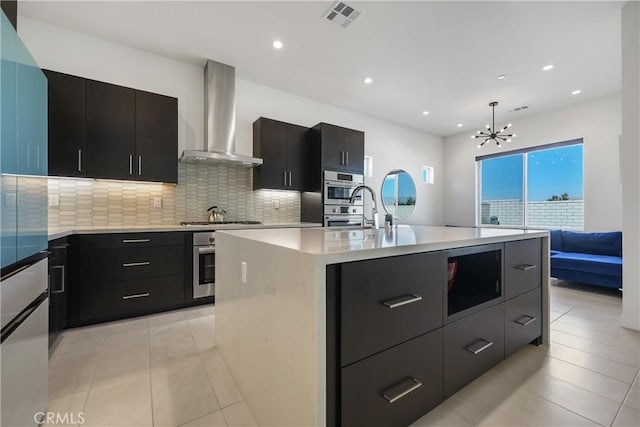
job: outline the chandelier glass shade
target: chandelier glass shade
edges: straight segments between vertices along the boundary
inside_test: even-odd
[[[479,131],[474,135],[471,136],[472,139],[479,139],[484,140],[476,146],[480,148],[489,142],[494,141],[499,148],[502,142],[511,142],[511,138],[515,138],[516,134],[503,133],[512,126],[511,122],[500,129],[496,129],[495,124],[495,108],[498,104],[497,100],[489,103],[489,105],[492,109],[492,125],[487,124],[486,129]]]

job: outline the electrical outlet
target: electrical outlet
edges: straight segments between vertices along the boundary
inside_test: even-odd
[[[153,207],[156,208],[162,208],[162,198],[158,197],[154,197],[153,200]]]
[[[58,207],[59,205],[59,195],[54,194],[50,194],[49,196],[48,194],[48,206],[53,207]]]
[[[280,208],[280,201],[278,200],[273,200],[273,207],[275,210],[279,210]]]
[[[244,285],[248,284],[247,283],[247,263],[243,261],[242,263],[241,261],[241,283]]]

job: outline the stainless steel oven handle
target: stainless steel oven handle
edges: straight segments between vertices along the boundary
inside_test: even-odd
[[[207,247],[201,247],[197,248],[198,254],[206,254],[215,253],[215,246],[209,246]]]

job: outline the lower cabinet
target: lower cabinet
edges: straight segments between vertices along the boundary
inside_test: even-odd
[[[80,301],[79,314],[82,319],[90,320],[94,319],[99,320],[109,318],[121,317],[148,312],[156,311],[173,306],[182,302],[184,297],[183,275],[158,278],[147,278],[118,282],[91,284],[80,289]]]
[[[180,306],[185,303],[185,260],[184,233],[156,232],[158,233],[140,233],[81,235],[76,236],[78,249],[77,254],[78,268],[73,303],[71,310],[74,326],[135,316],[159,311]]]
[[[49,348],[50,354],[54,351],[61,333],[66,326],[67,318],[67,297],[69,266],[67,260],[67,254],[69,245],[66,238],[62,238],[49,242],[49,252],[48,272],[49,284]]]
[[[541,303],[542,301],[541,288],[537,288],[512,299],[505,303],[505,356],[508,356],[542,335],[542,310]]]
[[[448,397],[498,363],[504,358],[504,305],[502,303],[450,324],[444,326],[444,397]]]
[[[442,348],[442,329],[438,329],[346,367],[342,369],[342,388],[341,392],[342,426],[406,426],[443,401]]]
[[[499,363],[507,356],[530,343],[538,343],[542,335],[542,310],[541,239],[528,240],[330,265],[326,268],[326,355],[327,425],[358,426],[401,426],[409,424]],[[453,305],[447,273],[452,263],[457,267],[458,277],[453,286],[464,308],[452,314],[446,311]],[[513,271],[502,269],[502,259],[507,260]],[[507,297],[503,294],[503,289],[510,289]]]

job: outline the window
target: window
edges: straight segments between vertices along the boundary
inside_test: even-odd
[[[477,157],[479,187],[479,225],[492,225],[543,228],[584,229],[583,180],[583,151],[582,140],[565,142],[502,154]]]

